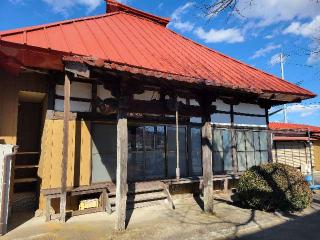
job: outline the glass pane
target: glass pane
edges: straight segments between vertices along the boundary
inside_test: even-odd
[[[266,151],[261,151],[261,164],[269,163],[268,162],[268,152]]]
[[[223,153],[224,167],[224,171],[232,171],[232,148],[231,137],[230,130],[223,130]]]
[[[253,135],[253,132],[251,131],[247,131],[245,132],[246,146],[246,151],[254,151]]]
[[[154,137],[155,138],[154,134],[155,130],[155,127],[151,126],[146,126],[144,129],[144,137],[145,151],[149,151],[154,149],[155,147],[155,141]]]
[[[260,149],[263,150],[268,150],[267,138],[268,136],[266,131],[260,131]]]
[[[157,178],[161,178],[164,177],[164,168],[165,164],[164,159],[164,127],[150,126],[146,126],[145,129],[144,133],[145,141],[145,165],[144,174],[147,179]]]
[[[162,126],[158,126],[156,127],[155,140],[155,148],[158,149],[164,149],[165,140],[165,136],[164,127]]]
[[[246,153],[247,157],[247,169],[255,165],[256,165],[255,159],[254,156],[255,155],[253,151],[248,152]]]
[[[164,155],[162,150],[156,150],[154,151],[150,151],[145,153],[145,176],[148,178],[160,178],[164,177]]]
[[[259,135],[260,135],[258,131],[254,131],[253,133],[254,135],[254,148],[256,151],[260,150],[260,144]]]
[[[237,153],[238,167],[238,171],[245,171],[246,169],[246,157],[245,152],[239,152]]]
[[[98,182],[115,181],[116,177],[116,164],[117,160],[116,151],[117,131],[115,125],[93,124],[92,127],[92,182],[94,183]]]
[[[140,151],[141,152],[135,151],[137,152],[129,152],[128,157],[128,167],[127,165],[128,171],[127,169],[128,177],[128,181],[134,181],[144,179],[144,175],[145,161],[144,152]]]
[[[260,165],[261,163],[261,156],[260,151],[255,151],[255,163],[256,165]]]
[[[245,145],[245,135],[244,131],[238,131],[240,130],[236,131],[237,141],[237,151],[244,151],[246,150]]]
[[[216,173],[221,173],[223,170],[223,152],[214,152],[213,155],[213,172]]]
[[[176,177],[176,167],[177,163],[176,152],[176,128],[174,127],[169,126],[168,128],[167,126],[167,147],[168,169],[168,176],[171,177]],[[179,160],[180,176],[183,177],[187,175],[187,166],[186,145],[186,128],[184,127],[179,127]]]
[[[190,147],[191,155],[191,160],[192,164],[191,175],[194,176],[201,176],[202,174],[202,168],[201,149],[201,129],[199,128],[192,128],[190,129],[191,133],[190,143],[191,149]]]
[[[213,151],[223,151],[222,134],[222,130],[215,129],[213,132]]]
[[[177,164],[176,159],[176,155],[175,151],[170,151],[168,152],[167,153],[168,168],[167,170],[169,179],[170,178],[175,178],[176,176],[176,165],[177,167],[176,162]]]

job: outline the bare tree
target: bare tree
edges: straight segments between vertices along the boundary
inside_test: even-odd
[[[206,16],[214,16],[226,11],[231,14],[236,13],[240,15],[242,15],[240,9],[237,7],[239,0],[216,0],[212,1],[208,0],[204,0],[201,4],[203,9]],[[248,0],[248,5],[252,5],[252,4],[254,0]]]
[[[232,13],[236,12],[238,14],[242,15],[241,12],[241,8],[240,10],[237,6],[240,0],[203,0],[201,4],[203,9],[205,10],[205,14],[208,16],[213,16],[218,14],[222,12],[229,11],[227,12]],[[257,0],[247,0],[247,5],[250,6]],[[320,3],[320,0],[308,0],[310,1],[318,3]]]

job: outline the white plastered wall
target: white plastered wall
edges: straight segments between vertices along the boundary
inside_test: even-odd
[[[70,96],[72,97],[86,99],[91,99],[92,97],[92,88],[91,84],[87,83],[77,82],[73,82],[71,83]],[[91,103],[89,102],[77,101],[72,101],[71,99],[70,104],[70,108],[71,112],[90,112],[91,110]],[[55,110],[58,111],[63,111],[64,109],[64,101],[61,99],[56,99],[55,102]],[[56,85],[56,95],[64,97],[64,85]]]
[[[234,121],[235,125],[254,126],[266,126],[267,122],[266,121],[265,113],[265,109],[256,104],[240,103],[238,105],[234,105],[233,107],[234,111]],[[231,115],[230,113],[231,109],[231,105],[224,103],[222,100],[218,99],[211,105],[213,105],[217,107],[215,108],[219,111],[230,112],[228,113],[215,113],[211,115],[211,120],[213,124],[223,124],[227,125],[231,124]],[[247,116],[236,114],[237,113],[247,114],[262,115],[260,116]]]

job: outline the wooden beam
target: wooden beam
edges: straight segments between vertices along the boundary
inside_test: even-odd
[[[67,172],[68,150],[69,125],[70,102],[70,80],[69,76],[65,73],[64,95],[65,96],[64,101],[64,115],[63,124],[64,122],[63,131],[63,154],[61,164],[61,189],[60,208],[60,221],[65,223],[66,219],[66,192]]]
[[[212,157],[212,138],[213,140],[212,132],[212,128],[211,124],[210,117],[206,116],[203,120],[202,133],[202,152],[203,174],[203,182],[204,204],[204,211],[207,213],[213,213],[213,178]]]
[[[126,101],[124,99],[120,99],[119,104],[118,114],[117,121],[117,161],[116,184],[116,221],[115,228],[117,231],[121,231],[125,230],[126,215],[126,211],[127,189],[128,191],[127,182],[127,172],[128,150],[128,140],[127,117],[127,112],[122,104]]]

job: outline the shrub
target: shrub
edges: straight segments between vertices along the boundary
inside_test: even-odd
[[[310,206],[312,199],[312,194],[307,183],[306,183],[302,174],[294,168],[290,166],[278,163],[270,163],[252,167],[241,176],[238,187],[237,198],[239,199],[241,206],[248,208],[270,211],[278,210],[285,211],[298,211]]]

